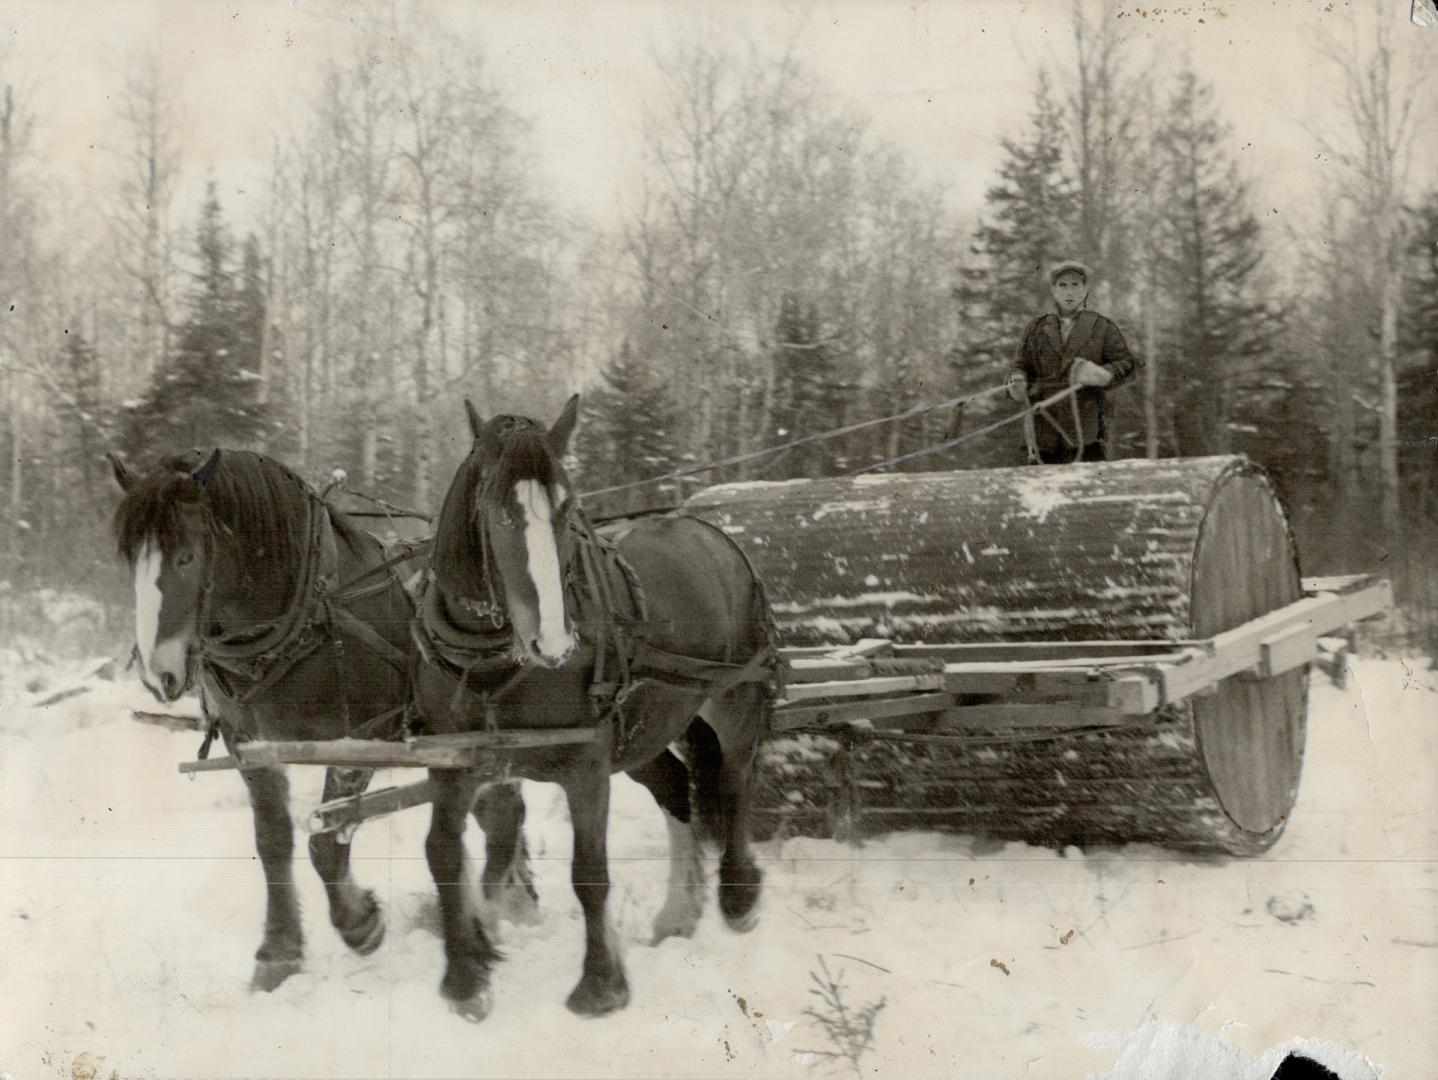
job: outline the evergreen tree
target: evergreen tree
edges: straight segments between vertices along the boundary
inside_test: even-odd
[[[69,450],[69,463],[79,471],[88,494],[97,495],[91,485],[95,471],[93,467],[100,457],[107,442],[111,420],[110,411],[104,402],[101,364],[94,349],[78,330],[67,331],[56,369],[59,394],[57,415],[64,428],[62,436]]]
[[[1247,188],[1224,144],[1230,132],[1218,119],[1212,88],[1187,69],[1178,77],[1157,142],[1167,194],[1167,213],[1160,218],[1158,234],[1151,239],[1159,246],[1160,273],[1170,312],[1162,347],[1165,360],[1161,398],[1168,408],[1179,455],[1217,454],[1231,449],[1231,424],[1240,410],[1236,404],[1256,378],[1261,381],[1279,324],[1275,309],[1263,301],[1255,274],[1262,260],[1259,225],[1248,206]],[[1269,423],[1260,410],[1251,422]]]
[[[1430,191],[1413,213],[1404,275],[1406,294],[1399,326],[1400,367],[1398,404],[1399,458],[1400,474],[1409,493],[1404,505],[1431,514],[1438,514],[1438,486],[1432,479],[1434,462],[1438,459],[1438,187]]]
[[[1405,272],[1406,294],[1399,330],[1400,351],[1406,362],[1405,367],[1438,370],[1438,188],[1434,188],[1412,213]]]
[[[237,285],[234,296],[233,323],[236,336],[236,360],[242,370],[260,373],[264,370],[265,359],[261,355],[264,339],[266,313],[265,302],[264,265],[257,238],[252,234],[248,234],[243,245]]]
[[[257,303],[230,269],[232,244],[225,227],[215,185],[211,181],[202,209],[195,243],[199,266],[187,298],[188,318],[176,334],[175,349],[157,368],[145,396],[128,410],[122,444],[130,456],[148,457],[193,446],[243,446],[256,444],[266,429],[259,393],[257,328],[264,318],[262,292]],[[258,267],[258,247],[253,250],[254,265]]]
[[[103,549],[103,521],[108,513],[108,471],[101,456],[110,443],[112,413],[104,394],[104,364],[89,340],[73,326],[64,330],[63,341],[48,367],[47,380],[54,409],[43,421],[44,452],[33,459],[37,468],[31,484],[32,492],[41,508],[36,516],[37,539],[51,549],[47,553],[48,571],[71,586],[103,588],[107,565]]]
[[[775,372],[774,432],[769,433],[775,445],[842,425],[843,400],[834,361],[821,337],[816,304],[804,305],[794,293],[786,291],[781,298],[773,357]],[[832,444],[814,443],[790,450],[779,458],[769,475],[787,477],[817,477],[831,472]]]
[[[1065,166],[1066,126],[1062,108],[1053,100],[1047,75],[1040,74],[1028,130],[1020,140],[1004,140],[1005,160],[999,171],[999,182],[986,192],[986,210],[971,247],[977,259],[963,271],[955,293],[965,327],[954,358],[957,389],[964,394],[986,389],[1002,381],[1027,323],[1052,305],[1045,274],[1046,267],[1070,254],[1076,231],[1077,200],[1074,183]],[[1000,435],[965,447],[962,463],[969,467],[987,467],[1017,463],[1016,428],[1012,438]],[[965,410],[964,427],[979,427],[1012,410],[1012,402],[990,397]]]
[[[966,273],[962,293],[974,335],[970,342],[974,354],[992,365],[1008,361],[1027,322],[1050,305],[1044,268],[1067,254],[1074,234],[1077,206],[1073,182],[1065,170],[1064,151],[1067,136],[1063,111],[1053,100],[1047,76],[1041,73],[1027,135],[1022,141],[1004,140],[1005,161],[1000,170],[1000,182],[986,192],[987,219],[977,228],[973,248],[979,263]]]
[[[586,397],[586,422],[579,427],[585,487],[609,486],[639,480],[673,470],[677,456],[673,442],[674,418],[668,391],[647,362],[637,356],[626,338],[617,353],[602,370],[600,384]],[[601,513],[628,511],[655,504],[678,501],[679,495],[673,484],[649,486],[618,494],[591,507]]]

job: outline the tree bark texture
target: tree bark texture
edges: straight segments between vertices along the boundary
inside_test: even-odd
[[[906,643],[1135,640],[1176,641],[1213,636],[1301,597],[1301,587],[1288,523],[1265,473],[1242,457],[1221,457],[727,485],[696,494],[687,510],[723,528],[745,550],[767,588],[783,645],[843,644],[876,636]],[[859,835],[900,827],[947,828],[1054,845],[1147,841],[1244,853],[1261,850],[1277,839],[1296,794],[1306,714],[1306,669],[1260,683],[1229,679],[1213,693],[1122,729],[962,733],[953,741],[904,741],[859,726],[772,740],[762,753],[765,794],[758,820],[767,831]]]

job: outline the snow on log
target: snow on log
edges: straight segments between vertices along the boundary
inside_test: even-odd
[[[899,642],[1179,641],[1210,637],[1301,598],[1302,588],[1287,519],[1263,470],[1242,457],[1222,457],[723,485],[696,494],[686,510],[723,528],[749,555],[769,591],[784,646],[843,644],[880,637]],[[1146,841],[1251,854],[1276,841],[1295,798],[1305,732],[1307,667],[1269,679],[1228,678],[1211,693],[1161,711],[1148,722],[1109,730],[1083,730],[1085,715],[1047,731],[1028,726],[945,740],[855,727],[774,739],[763,752],[769,804],[757,814],[761,826],[813,834],[861,834],[901,827],[942,827],[1057,845]]]

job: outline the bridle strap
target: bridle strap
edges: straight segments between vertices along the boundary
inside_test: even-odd
[[[306,539],[289,606],[277,619],[206,636],[214,577],[214,523],[206,530],[207,578],[197,616],[202,659],[206,666],[238,676],[249,683],[240,693],[226,693],[242,706],[281,681],[328,642],[334,646],[341,682],[345,680],[343,636],[354,638],[407,678],[411,670],[411,658],[343,605],[348,602],[392,586],[404,589],[392,572],[395,565],[415,557],[429,543],[409,546],[342,584],[335,584],[339,555],[327,503],[306,488]],[[342,702],[348,736],[372,731],[406,712],[407,705],[386,710],[350,730],[347,697]],[[381,575],[373,584],[368,579]]]
[[[327,514],[314,496],[310,494],[306,501],[306,539],[291,601],[284,612],[276,619],[212,635],[206,635],[202,624],[199,637],[203,654],[207,660],[230,669],[279,651],[307,626],[314,609],[314,602],[321,593],[321,549],[328,521]],[[203,617],[208,620],[209,595],[214,586],[213,527],[206,532],[210,551],[207,557],[207,577]]]

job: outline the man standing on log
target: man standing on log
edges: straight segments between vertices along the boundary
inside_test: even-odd
[[[1008,395],[1020,404],[1039,401],[1069,387],[1071,381],[1082,386],[1074,397],[1038,411],[1025,430],[1030,462],[1048,464],[1105,460],[1105,392],[1132,377],[1141,362],[1130,352],[1118,327],[1103,315],[1087,309],[1091,272],[1081,263],[1069,260],[1051,266],[1048,276],[1057,311],[1038,316],[1025,328],[1007,380]]]

